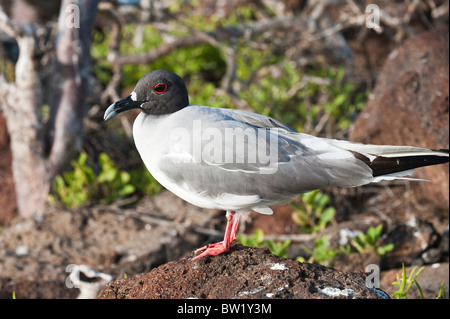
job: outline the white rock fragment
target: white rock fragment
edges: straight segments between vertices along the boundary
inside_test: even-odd
[[[263,281],[266,286],[270,285],[274,280],[271,275],[267,275],[269,274],[261,276],[260,280]]]
[[[285,265],[280,263],[271,263],[267,264],[270,265],[270,269],[273,270],[287,270],[290,268]]]
[[[16,257],[17,256],[24,256],[28,255],[29,251],[28,246],[26,245],[22,245],[18,246],[15,250]]]
[[[342,289],[331,287],[326,287],[322,289],[320,288],[318,288],[321,293],[329,297],[335,298],[338,297],[342,296],[347,297],[352,297],[356,294],[354,290],[350,289]]]
[[[248,291],[239,292],[238,295],[240,297],[248,295],[252,295],[257,293],[267,288],[263,287],[265,286],[260,286],[252,290]]]
[[[340,246],[344,246],[348,244],[349,243],[349,239],[354,238],[358,236],[358,232],[357,231],[353,231],[347,228],[346,228],[339,230],[339,244]]]

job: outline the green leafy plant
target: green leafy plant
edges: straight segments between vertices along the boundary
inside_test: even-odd
[[[350,243],[359,253],[363,253],[369,251],[374,251],[383,258],[386,254],[386,253],[393,250],[394,244],[390,243],[384,246],[380,246],[377,244],[380,237],[381,237],[382,233],[383,226],[381,224],[375,227],[369,227],[366,233],[358,232],[356,238],[351,238]]]
[[[237,237],[237,241],[241,244],[245,246],[262,248],[267,247],[272,253],[281,257],[287,258],[287,249],[291,243],[291,240],[288,239],[282,242],[276,242],[272,240],[264,240],[264,234],[261,229],[257,229],[252,235],[238,234]]]
[[[325,102],[321,104],[321,107],[328,116],[330,123],[331,131],[346,129],[353,123],[355,114],[363,109],[368,96],[368,92],[360,89],[360,88],[357,84],[345,81],[345,68],[342,66],[336,69],[327,69],[325,77],[331,79],[331,83],[325,87],[325,91],[328,97]]]
[[[311,256],[307,259],[301,256],[297,257],[296,260],[300,262],[317,263],[330,267],[332,266],[334,258],[338,254],[342,253],[346,254],[350,253],[349,247],[341,247],[338,249],[334,249],[329,247],[328,242],[329,238],[327,234],[319,238],[314,241],[314,249],[304,248]]]
[[[322,69],[317,69],[308,71],[302,75],[294,64],[284,58],[280,53],[278,57],[270,52],[257,51],[242,44],[239,48],[239,55],[237,59],[237,74],[244,81],[251,81],[245,90],[239,91],[239,97],[246,101],[256,112],[276,118],[300,131],[314,131],[318,133],[324,130],[329,134],[333,133],[338,130],[346,130],[354,120],[355,116],[364,106],[369,93],[360,85],[345,81],[345,67]],[[268,72],[255,81],[255,73],[264,68],[270,69],[272,65],[278,72]]]
[[[53,185],[53,191],[49,198],[50,203],[55,203],[59,201],[66,207],[72,209],[76,208],[93,200],[98,200],[102,203],[109,203],[118,198],[126,197],[136,193],[139,189],[142,193],[151,195],[159,192],[162,188],[147,171],[134,171],[130,173],[119,169],[106,153],[99,154],[98,163],[101,171],[96,175],[93,168],[86,163],[87,157],[87,153],[81,153],[77,160],[73,160],[71,163],[73,170],[56,176]]]
[[[332,266],[334,258],[339,254],[350,254],[355,250],[359,253],[364,253],[372,250],[381,256],[385,256],[385,254],[393,249],[394,245],[390,244],[383,246],[378,246],[377,244],[382,232],[382,225],[377,225],[379,226],[369,228],[366,234],[359,232],[357,237],[350,240],[350,244],[344,246],[340,246],[336,249],[330,248],[328,244],[329,237],[325,235],[315,240],[313,249],[305,248],[305,250],[311,255],[307,260],[303,257],[297,257],[297,261],[314,263],[315,262],[327,266]]]
[[[328,246],[328,236],[326,235],[319,238],[314,241],[314,249],[304,248],[311,256],[307,259],[300,256],[296,258],[297,261],[304,262],[313,263],[315,262],[330,267],[335,256],[340,253],[349,253],[348,248],[342,247],[338,249],[333,249]],[[257,229],[252,235],[238,234],[237,239],[238,242],[245,246],[262,248],[267,247],[272,253],[281,257],[287,258],[287,250],[291,242],[290,238],[282,242],[276,242],[272,240],[265,240],[262,229]]]
[[[274,117],[282,121],[300,131],[312,131],[317,129],[316,133],[332,133],[336,130],[348,128],[367,100],[368,94],[362,83],[353,83],[349,81],[344,67],[326,68],[315,66],[308,68],[299,67],[298,63],[287,58],[284,50],[273,50],[255,49],[246,38],[237,40],[233,47],[236,53],[236,75],[232,84],[235,95],[226,94],[218,90],[227,71],[226,55],[219,45],[204,44],[180,48],[171,52],[148,65],[126,65],[122,66],[123,76],[121,88],[133,87],[142,75],[152,70],[161,68],[170,70],[178,74],[186,80],[192,104],[226,107],[234,107],[237,98],[249,106],[256,112]],[[191,35],[193,28],[204,32],[250,23],[256,20],[259,11],[251,4],[242,4],[235,8],[226,16],[214,15],[198,15],[202,10],[194,9],[201,4],[182,2],[175,2],[169,6],[169,11],[177,12],[184,11],[183,19],[171,21],[171,28],[163,33],[153,25],[139,26],[142,39],[138,44],[136,40],[137,25],[127,24],[121,30],[120,52],[124,55],[148,53],[164,43],[164,38],[170,36],[176,37]],[[92,54],[95,60],[94,69],[96,76],[105,85],[111,81],[112,67],[108,60],[109,44],[111,37],[109,31],[103,33],[94,32],[92,47]],[[270,16],[270,8],[265,8]]]
[[[265,244],[264,239],[264,234],[262,230],[261,229],[257,229],[252,235],[238,234],[237,235],[237,242],[245,246],[261,248]]]
[[[393,282],[393,285],[399,288],[398,291],[394,292],[393,296],[397,299],[407,299],[407,294],[414,283],[419,290],[419,294],[422,299],[424,298],[423,295],[422,290],[420,286],[416,280],[419,275],[425,267],[422,267],[415,273],[417,266],[413,268],[407,277],[404,264],[402,264],[402,273],[400,277],[397,273],[397,281]]]
[[[101,168],[99,175],[95,178],[94,183],[94,190],[96,190],[103,195],[102,202],[105,203],[111,203],[114,199],[127,196],[132,194],[136,191],[135,186],[130,183],[131,178],[129,173],[125,171],[120,170],[110,158],[107,154],[101,153],[98,160]]]
[[[435,299],[447,299],[447,298],[444,285],[445,283],[445,281],[441,281],[443,282],[441,283],[437,298]]]
[[[66,208],[75,208],[85,203],[91,198],[92,194],[91,187],[88,185],[92,185],[96,177],[93,169],[86,164],[87,157],[87,153],[81,153],[77,160],[70,161],[74,171],[64,173],[55,177],[53,184],[53,193],[49,197],[49,202],[54,203],[59,199]]]
[[[137,169],[130,171],[130,181],[135,187],[137,192],[143,195],[151,196],[160,192],[163,188],[161,184],[153,177],[145,167]]]
[[[276,242],[271,240],[267,240],[266,243],[270,251],[274,254],[281,257],[285,258],[289,257],[287,255],[287,250],[290,244],[291,244],[291,240],[289,239],[286,240],[282,242]]]
[[[405,266],[406,265],[402,264],[402,271],[401,275],[397,274],[397,280],[393,282],[394,286],[398,287],[397,291],[393,293],[393,297],[397,299],[408,299],[408,294],[413,284],[417,287],[419,294],[420,299],[424,299],[423,291],[420,285],[417,280],[419,274],[426,268],[423,265],[416,273],[417,265],[413,268],[407,277]],[[442,280],[436,299],[447,299],[445,288],[444,286],[445,282]]]
[[[314,190],[314,191],[306,193],[300,195],[301,203],[292,202],[291,204],[295,209],[293,216],[293,221],[300,226],[300,231],[308,233],[316,233],[325,228],[335,215],[336,209],[328,205],[330,201],[330,196],[318,190]]]

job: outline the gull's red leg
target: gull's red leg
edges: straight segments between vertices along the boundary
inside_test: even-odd
[[[228,251],[232,242],[236,239],[236,234],[238,229],[240,218],[240,214],[237,214],[233,211],[227,211],[226,217],[227,219],[227,223],[224,237],[223,241],[205,246],[200,248],[196,250],[196,253],[204,250],[204,252],[197,256],[192,259],[192,261],[205,256],[212,255],[217,255]]]
[[[232,227],[230,235],[230,240],[229,244],[233,243],[236,240],[237,232],[238,229],[241,216],[240,214],[235,214],[237,213],[233,212],[233,220]]]

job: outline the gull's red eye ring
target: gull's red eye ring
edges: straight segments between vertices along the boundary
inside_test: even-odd
[[[159,83],[154,86],[154,92],[158,94],[164,94],[162,93],[166,92],[167,88],[168,87],[166,83]]]

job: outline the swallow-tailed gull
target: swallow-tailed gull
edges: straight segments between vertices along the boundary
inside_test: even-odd
[[[188,92],[184,82],[177,74],[164,70],[155,70],[142,77],[131,94],[109,106],[104,115],[105,121],[126,110],[141,109],[133,125],[133,135],[137,149],[148,170],[164,187],[183,199],[199,207],[226,210],[227,224],[223,241],[205,246],[196,251],[204,251],[193,259],[209,255],[216,255],[229,250],[231,243],[235,240],[240,216],[252,210],[264,214],[273,214],[270,206],[288,202],[297,194],[330,186],[353,187],[383,180],[406,179],[418,167],[449,162],[449,151],[406,146],[369,145],[339,140],[316,137],[302,133],[272,118],[246,111],[189,104]]]

